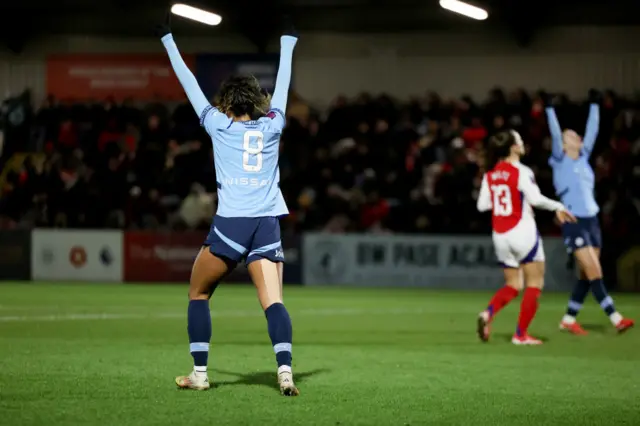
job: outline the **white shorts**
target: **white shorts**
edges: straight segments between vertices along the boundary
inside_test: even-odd
[[[496,256],[499,263],[506,268],[518,268],[523,264],[534,262],[544,262],[545,258],[542,240],[534,223],[536,222],[522,221],[513,229],[505,233],[493,233],[493,240]]]

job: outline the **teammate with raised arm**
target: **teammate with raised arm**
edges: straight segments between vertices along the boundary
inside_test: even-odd
[[[602,238],[598,218],[599,208],[594,195],[595,176],[589,161],[599,130],[599,106],[597,102],[599,95],[591,89],[589,113],[584,140],[573,130],[562,131],[553,106],[547,104],[546,111],[547,119],[552,140],[552,152],[549,163],[553,171],[553,181],[557,194],[568,208],[577,218],[577,222],[564,224],[562,230],[565,244],[570,252],[575,256],[579,269],[579,278],[571,295],[566,313],[560,322],[560,329],[579,335],[588,334],[575,319],[578,314],[590,289],[601,307],[620,333],[635,325],[633,320],[623,318],[616,310],[612,299],[608,294],[603,282],[603,274],[599,259],[602,245]]]
[[[482,341],[488,341],[490,334],[490,324],[497,313],[519,294],[523,286],[521,277],[523,272],[526,288],[521,305],[517,328],[512,340],[513,345],[540,345],[542,341],[528,335],[528,328],[537,311],[539,297],[544,284],[545,257],[542,242],[538,232],[531,206],[556,212],[556,216],[561,223],[575,220],[562,204],[542,195],[536,183],[532,170],[519,162],[524,152],[523,140],[516,131],[503,131],[492,137],[489,143],[489,154],[493,167],[483,177],[477,204],[478,211],[492,211],[493,242],[497,258],[504,271],[505,285],[494,295],[486,309],[478,315],[478,335]]]
[[[209,233],[194,263],[190,280],[188,316],[188,332],[194,368],[189,375],[175,378],[179,388],[204,390],[210,387],[207,371],[209,345],[212,332],[209,300],[218,284],[241,260],[245,260],[267,320],[269,333],[277,362],[277,379],[282,395],[295,396],[300,393],[294,384],[292,372],[292,327],[290,317],[283,303],[282,288],[283,264],[284,260],[280,234],[279,217],[287,215],[288,210],[279,187],[279,171],[278,164],[280,136],[285,125],[285,113],[290,83],[293,51],[298,37],[291,26],[280,39],[281,53],[275,88],[269,109],[268,99],[254,76],[232,76],[220,87],[215,106],[211,105],[199,87],[197,81],[181,57],[167,21],[158,31],[174,70],[203,126],[212,139],[219,201],[218,208]],[[256,120],[252,120],[256,116],[264,116]]]

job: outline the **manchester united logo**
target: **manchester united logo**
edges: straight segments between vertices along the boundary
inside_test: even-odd
[[[77,268],[84,266],[87,260],[87,254],[85,249],[81,246],[74,246],[70,249],[69,256],[69,260],[72,265]]]

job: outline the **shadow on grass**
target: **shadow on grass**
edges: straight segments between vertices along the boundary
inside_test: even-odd
[[[214,380],[215,386],[240,385],[260,385],[269,387],[279,391],[276,375],[274,371],[264,372],[240,373],[217,369],[211,369],[216,373],[233,376],[236,378],[235,380],[219,381]],[[315,375],[325,373],[329,371],[328,369],[319,369],[306,372],[294,372],[294,380],[296,384],[304,383],[306,379]]]
[[[591,332],[604,333],[606,332],[608,327],[602,324],[581,324],[583,328],[584,329]]]

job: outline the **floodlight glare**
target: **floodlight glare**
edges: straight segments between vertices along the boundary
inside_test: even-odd
[[[202,23],[208,25],[214,26],[219,24],[222,20],[221,16],[207,11],[184,4],[174,4],[171,8],[171,12],[176,15]]]
[[[488,18],[488,14],[486,10],[461,1],[455,0],[440,0],[439,3],[441,7],[448,10],[465,16],[473,19],[480,20],[484,20]]]

